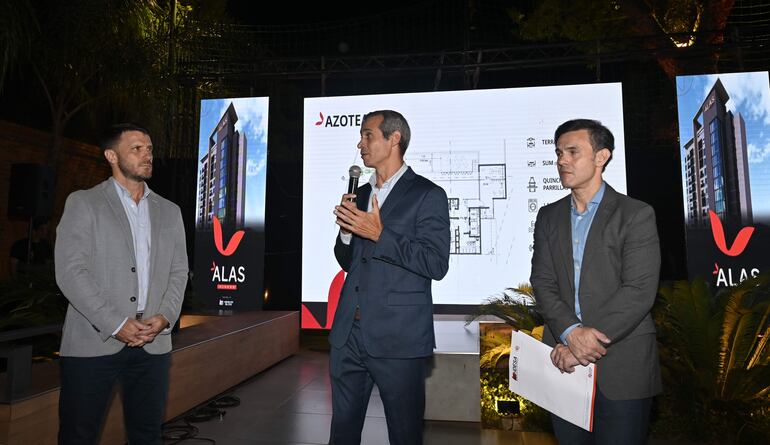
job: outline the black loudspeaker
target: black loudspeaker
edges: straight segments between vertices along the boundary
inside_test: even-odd
[[[25,164],[12,164],[9,182],[8,217],[12,218],[17,217],[31,218],[37,216],[50,217],[53,208],[54,190],[54,173],[52,167],[45,165],[23,163]]]

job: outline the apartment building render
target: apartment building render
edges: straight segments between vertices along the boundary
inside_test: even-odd
[[[240,228],[244,227],[245,211],[245,183],[247,163],[247,140],[245,134],[235,130],[235,124],[238,118],[232,102],[219,121],[209,138],[208,151],[200,160],[198,206],[198,213],[196,217],[196,228],[210,228],[213,221],[215,215],[223,225],[229,227]]]
[[[709,211],[713,210],[722,221],[743,225],[750,225],[753,221],[748,163],[746,132],[744,119],[740,113],[729,111],[726,106],[729,96],[721,81],[717,80],[694,117],[692,121],[694,137],[684,144],[685,161],[687,225],[691,227],[707,227],[709,223]]]

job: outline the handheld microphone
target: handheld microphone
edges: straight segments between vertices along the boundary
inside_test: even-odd
[[[362,173],[362,169],[356,165],[352,165],[349,169],[349,177],[347,193],[351,194],[355,193],[358,186],[359,179]],[[348,200],[355,203],[355,198],[352,198]]]

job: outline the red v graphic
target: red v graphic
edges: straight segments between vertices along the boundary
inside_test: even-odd
[[[742,228],[739,232],[730,248],[727,248],[723,226],[719,218],[715,212],[709,209],[709,214],[711,225],[712,234],[715,242],[720,251],[726,255],[735,257],[743,253],[755,229],[754,227],[750,226]]]
[[[223,247],[223,237],[221,223],[215,215],[213,218],[214,234],[214,242],[217,249],[223,256],[230,256],[237,250],[238,246],[245,234],[245,230],[240,230],[235,233],[230,240],[226,248]]]

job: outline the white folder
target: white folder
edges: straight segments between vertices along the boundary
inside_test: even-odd
[[[525,398],[552,413],[588,431],[592,431],[593,411],[596,383],[596,367],[593,363],[586,366],[576,365],[574,373],[563,373],[551,363],[550,355],[552,348],[526,334],[514,330],[512,334],[511,349],[509,364],[509,387],[511,391]]]

